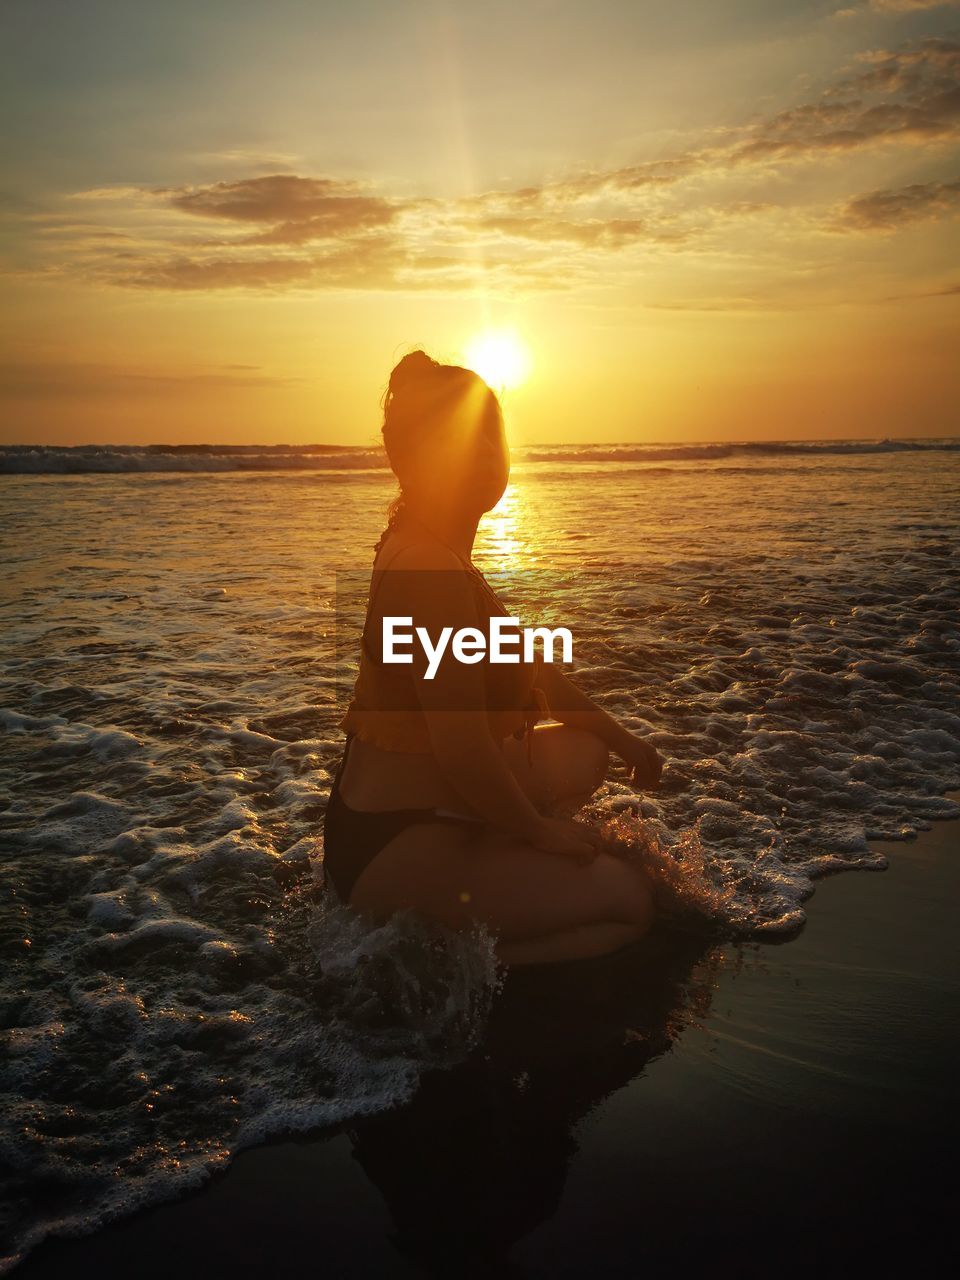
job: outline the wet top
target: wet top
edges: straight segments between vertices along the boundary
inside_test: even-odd
[[[418,678],[410,665],[384,663],[371,646],[367,635],[373,603],[387,567],[383,565],[374,571],[361,645],[359,669],[352,700],[339,726],[359,738],[389,750],[406,753],[431,753],[432,747],[426,720],[419,704],[414,683]],[[492,735],[499,740],[511,734],[519,738],[549,713],[542,690],[536,686],[542,660],[538,654],[532,662],[502,663],[493,663],[486,652],[478,664],[483,672],[487,714]],[[478,568],[454,551],[468,577],[476,605],[480,628],[493,616],[510,616]],[[452,571],[392,571],[409,574],[412,583],[425,572],[435,573]]]

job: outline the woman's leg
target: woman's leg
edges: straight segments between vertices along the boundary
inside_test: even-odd
[[[497,953],[506,964],[538,963],[606,954],[642,937],[654,918],[653,889],[644,872],[628,863],[603,852],[585,866],[561,855],[545,853],[488,827],[480,838],[458,827],[418,823],[390,842],[362,872],[349,899],[352,906],[382,921],[399,909],[410,908],[459,930],[481,919],[498,935]],[[532,801],[541,809],[573,812],[584,804],[604,780],[608,764],[607,746],[595,734],[558,725],[538,726],[534,731],[531,764],[526,740],[507,739],[503,745],[507,763]]]
[[[620,924],[649,928],[654,915],[652,887],[643,871],[607,853],[598,853],[590,863],[580,864],[565,856],[544,852],[487,827],[479,837],[463,828],[439,824],[415,824],[390,841],[361,872],[350,896],[350,905],[381,920],[406,907],[456,929],[468,928],[474,920],[484,921],[504,942],[533,938],[597,924]]]

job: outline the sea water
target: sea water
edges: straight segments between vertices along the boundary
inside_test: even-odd
[[[394,483],[377,449],[239,446],[0,448],[0,521],[4,550],[0,653],[0,864],[2,913],[0,1169],[7,1257],[15,1260],[50,1232],[73,1233],[200,1183],[244,1147],[282,1133],[319,1129],[409,1098],[424,1067],[455,1061],[477,1043],[500,980],[487,931],[457,937],[406,914],[373,931],[317,891],[318,828],[343,740],[337,726],[357,656],[338,604],[338,582],[364,582]],[[666,763],[659,789],[637,793],[616,763],[592,813],[659,869],[679,914],[740,938],[789,937],[816,908],[815,881],[829,871],[884,868],[871,839],[904,839],[959,810],[943,793],[960,784],[960,581],[960,441],[870,441],[530,448],[516,453],[510,489],[481,526],[474,560],[527,624],[566,625],[574,635],[574,679],[627,726],[651,738]]]

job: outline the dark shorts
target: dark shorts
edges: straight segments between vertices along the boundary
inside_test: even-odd
[[[354,886],[362,871],[387,844],[409,826],[424,823],[440,823],[476,829],[482,825],[481,820],[432,808],[415,808],[384,811],[358,811],[347,806],[340,796],[340,782],[352,739],[349,735],[332,787],[323,822],[324,848],[323,864],[324,886],[332,889],[341,902],[346,903]]]

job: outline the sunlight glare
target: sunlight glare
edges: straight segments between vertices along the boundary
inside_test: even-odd
[[[528,348],[515,332],[507,330],[485,331],[473,338],[467,345],[464,364],[482,377],[496,393],[521,385],[529,375],[531,362]]]

